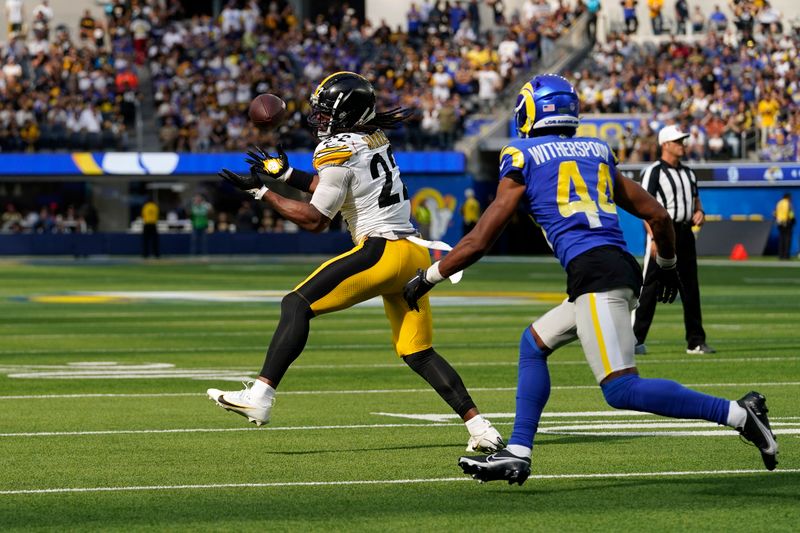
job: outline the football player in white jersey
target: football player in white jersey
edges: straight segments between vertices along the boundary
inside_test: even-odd
[[[282,299],[279,323],[270,343],[262,370],[252,386],[239,391],[208,390],[209,397],[222,407],[260,425],[268,422],[278,385],[292,362],[300,355],[307,341],[311,319],[319,315],[347,308],[377,296],[382,296],[396,352],[411,368],[426,380],[464,421],[470,435],[467,449],[489,453],[504,448],[503,439],[488,420],[482,417],[458,374],[432,347],[432,321],[428,297],[419,300],[419,314],[408,308],[402,294],[404,283],[420,269],[430,267],[429,250],[412,239],[418,235],[410,220],[410,202],[389,142],[382,129],[392,127],[409,116],[403,108],[376,113],[376,97],[372,84],[362,76],[349,72],[337,72],[324,79],[311,96],[312,114],[308,119],[320,140],[313,157],[315,175],[290,167],[286,154],[280,149],[275,157],[261,150],[248,152],[251,174],[245,177],[224,169],[220,175],[238,188],[267,203],[281,215],[307,231],[324,231],[339,210],[349,227],[355,248],[325,262]],[[312,193],[309,203],[288,199],[267,188],[262,177],[280,180],[297,189]]]

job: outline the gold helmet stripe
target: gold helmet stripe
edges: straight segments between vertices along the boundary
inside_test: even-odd
[[[338,71],[328,76],[321,81],[315,90],[312,94],[312,98],[316,98],[319,94],[326,83],[332,78],[341,74],[351,74],[359,77],[367,81],[364,77],[356,73],[348,71]]]

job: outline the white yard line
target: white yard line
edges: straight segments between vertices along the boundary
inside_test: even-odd
[[[281,482],[261,483],[231,483],[209,484],[167,485],[100,487],[78,487],[8,490],[0,490],[0,495],[8,496],[19,495],[76,493],[99,492],[154,491],[220,489],[242,489],[296,487],[319,487],[365,485],[384,485],[442,483],[472,481],[468,476],[456,477],[408,479],[329,481]],[[781,469],[766,473],[763,469],[741,469],[736,470],[673,471],[655,472],[599,473],[532,475],[528,479],[543,480],[557,480],[576,479],[580,480],[603,479],[615,479],[641,477],[651,477],[655,478],[689,476],[720,476],[753,474],[774,475],[799,473],[800,469]]]
[[[135,429],[115,430],[16,432],[0,433],[0,438],[62,437],[157,434],[218,433],[256,431],[270,432],[283,431],[304,431],[337,430],[436,427],[458,427],[461,423],[431,422],[429,423],[325,425],[313,426],[260,427],[214,428]],[[722,426],[716,426],[706,422],[699,426],[697,421],[690,420],[681,422],[667,423],[657,422],[638,424],[599,423],[583,426],[561,426],[549,427],[543,424],[538,433],[578,435],[624,436],[661,436],[665,437],[684,436],[739,436],[736,432]],[[651,428],[668,427],[673,428],[716,427],[712,430],[668,431],[647,432],[635,431],[610,431],[624,427],[639,428]],[[775,434],[800,434],[800,428],[772,428]],[[582,431],[585,429],[605,429],[609,431],[597,432]],[[494,422],[499,426],[508,426],[513,422]],[[798,423],[776,424],[774,425],[787,425],[794,426]]]
[[[0,400],[61,399],[107,398],[148,398],[171,397],[205,397],[206,393],[198,392],[189,393],[98,393],[64,394],[14,395],[0,396]],[[400,394],[432,392],[430,388],[413,388],[411,389],[375,389],[353,390],[334,390],[324,391],[318,390],[296,391],[281,391],[280,396],[301,395],[349,395],[372,394]],[[684,384],[688,387],[711,387],[734,388],[765,387],[791,387],[800,386],[800,382],[794,381],[786,382],[732,383],[712,383]],[[491,392],[498,392],[515,391],[517,387],[471,387],[470,391]],[[571,386],[553,386],[551,390],[595,390],[599,387],[595,385],[575,385]]]

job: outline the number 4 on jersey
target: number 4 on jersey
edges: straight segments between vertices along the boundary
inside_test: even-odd
[[[598,209],[608,213],[616,213],[616,206],[612,203],[613,197],[612,182],[608,165],[604,163],[599,164],[597,172],[597,203],[592,199],[586,182],[581,175],[576,161],[564,161],[559,166],[557,190],[557,201],[559,212],[564,218],[583,212],[587,218],[590,228],[595,228],[603,226],[598,213]],[[573,189],[579,200],[570,200],[570,189]]]

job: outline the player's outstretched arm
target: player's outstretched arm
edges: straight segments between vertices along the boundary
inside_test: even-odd
[[[475,226],[447,255],[443,260],[435,263],[428,270],[418,269],[417,275],[406,283],[403,292],[404,298],[410,309],[419,311],[418,300],[431,290],[435,284],[472,264],[481,258],[498,237],[514,213],[519,202],[525,191],[525,186],[510,179],[501,179],[495,199],[485,211]]]
[[[651,272],[650,277],[645,280],[645,284],[656,283],[656,300],[663,303],[673,303],[681,289],[681,282],[676,268],[677,258],[675,254],[675,235],[673,226],[668,213],[664,207],[659,204],[655,198],[639,185],[618,173],[615,180],[614,201],[625,210],[646,221],[652,230],[653,238],[657,245],[656,262],[659,268]]]
[[[625,210],[645,221],[651,229],[656,243],[659,255],[665,258],[673,258],[675,254],[675,233],[668,212],[657,200],[638,184],[618,173],[615,180],[614,201]]]
[[[419,311],[419,299],[426,295],[437,283],[464,269],[482,257],[507,225],[517,207],[520,199],[525,192],[525,186],[511,179],[502,179],[497,189],[497,195],[478,221],[474,228],[460,240],[444,259],[433,264],[427,270],[419,269],[416,276],[410,279],[403,288],[403,297],[411,310]]]
[[[282,196],[271,190],[269,190],[263,197],[282,217],[291,221],[298,225],[302,229],[316,233],[323,231],[329,226],[331,219],[322,214],[318,209],[311,204],[287,198]]]
[[[248,193],[255,199],[267,202],[284,218],[293,222],[303,229],[314,232],[320,232],[327,228],[331,220],[310,204],[286,198],[269,189],[263,182],[256,173],[251,172],[249,176],[238,174],[227,169],[223,169],[218,175],[242,191]]]
[[[465,236],[456,245],[439,264],[439,271],[444,278],[468,267],[480,259],[489,249],[499,236],[515,212],[520,200],[525,192],[526,186],[508,177],[501,180],[498,187],[496,197],[479,219],[475,227]]]

